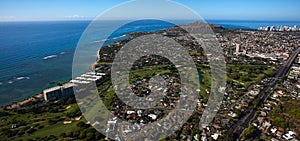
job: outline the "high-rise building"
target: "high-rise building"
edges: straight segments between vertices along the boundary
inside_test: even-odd
[[[67,98],[73,95],[74,95],[73,87],[76,85],[72,83],[67,83],[62,86],[58,86],[47,89],[46,88],[43,92],[44,100],[47,101],[54,100],[62,98]]]
[[[236,44],[236,52],[235,52],[237,56],[239,54],[240,50],[240,44]]]

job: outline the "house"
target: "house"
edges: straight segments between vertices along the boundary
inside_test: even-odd
[[[220,135],[216,133],[210,136],[215,140],[218,140],[219,136]]]
[[[141,117],[143,112],[142,110],[138,110],[137,113],[139,117]]]
[[[264,117],[258,117],[257,119],[259,123],[259,125],[262,124],[265,119]]]
[[[271,127],[272,124],[270,122],[266,121],[265,121],[262,126],[263,126],[264,129],[267,130]]]
[[[253,126],[258,127],[260,124],[258,120],[255,120],[252,124]]]
[[[277,128],[272,128],[271,131],[272,134],[275,134],[277,130]]]
[[[282,137],[283,133],[284,133],[284,129],[280,127],[279,127],[276,133],[276,136],[281,137]]]
[[[200,136],[201,135],[197,134],[194,136],[194,140],[199,141]]]
[[[267,115],[267,113],[263,111],[261,111],[261,115],[262,117],[266,117]]]
[[[131,119],[137,119],[137,115],[135,114],[131,114],[126,116],[128,117],[126,118]]]
[[[153,119],[151,120],[156,120],[157,116],[158,115],[151,114],[147,115]]]
[[[288,131],[288,133],[283,135],[283,138],[287,140],[290,140],[294,138],[296,134],[296,133],[292,131]]]
[[[201,139],[201,141],[207,141],[208,140],[206,136],[202,136]]]
[[[133,114],[136,112],[134,111],[127,111],[127,113],[128,115]]]
[[[233,117],[233,118],[237,116],[237,114],[232,112],[232,110],[229,114],[228,112],[228,116]]]

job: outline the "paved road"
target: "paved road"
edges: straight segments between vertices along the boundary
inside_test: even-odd
[[[259,102],[256,107],[260,107],[265,101],[269,95],[271,91],[279,80],[284,76],[286,76],[293,62],[299,53],[300,52],[300,48],[297,49],[297,50],[293,52],[293,53],[285,63],[277,70],[275,75],[266,85],[260,92],[258,96]],[[236,139],[240,136],[242,132],[246,129],[258,110],[257,108],[252,108],[254,109],[247,109],[246,114],[245,116],[244,116],[237,122],[228,130],[228,133],[231,133],[231,132],[236,135],[235,138]],[[228,135],[230,134],[226,134]]]

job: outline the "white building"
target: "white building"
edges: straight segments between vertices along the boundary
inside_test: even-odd
[[[76,86],[75,84],[71,83],[67,83],[61,86],[57,86],[47,89],[46,88],[43,92],[44,99],[45,101],[54,100],[62,98],[67,98],[73,95],[74,95],[73,87]]]

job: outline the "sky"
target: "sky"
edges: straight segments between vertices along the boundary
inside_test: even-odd
[[[91,20],[100,14],[112,8],[129,1],[130,0],[0,0],[0,21],[28,21],[51,20]],[[292,21],[300,21],[300,0],[170,0],[190,8],[206,20],[251,20]],[[147,0],[155,7],[162,6],[155,0]],[[137,6],[145,6],[147,2],[139,2]],[[157,12],[163,16],[164,12],[160,13],[154,10],[152,11],[143,11],[150,13]],[[133,11],[138,9],[132,8],[131,11],[142,14],[144,13]],[[168,6],[164,9],[168,10]],[[178,12],[178,10],[174,10],[174,12]],[[118,17],[110,17],[114,19]]]

